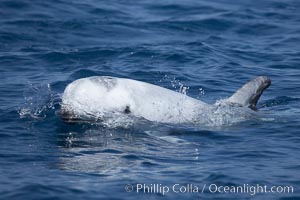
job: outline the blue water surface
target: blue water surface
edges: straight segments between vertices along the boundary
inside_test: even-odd
[[[300,199],[300,70],[300,2],[296,0],[284,0],[238,1],[222,0],[150,1],[114,0],[110,1],[88,0],[57,0],[49,1],[27,0],[0,0],[0,188],[0,199],[233,199]],[[97,124],[65,124],[59,117],[61,95],[67,85],[76,79],[97,75],[106,75],[140,80],[178,91],[182,85],[188,88],[188,95],[209,103],[228,97],[248,80],[258,75],[268,75],[272,80],[272,84],[263,95],[258,106],[263,116],[258,119],[207,127],[171,124],[132,124],[128,126],[109,127]],[[207,187],[212,184],[223,186],[255,185],[280,186],[293,186],[293,192],[269,193],[212,193]],[[137,191],[137,184],[166,186],[194,184],[199,187],[199,192],[169,192]]]

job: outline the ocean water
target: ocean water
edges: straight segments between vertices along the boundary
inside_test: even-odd
[[[300,2],[296,0],[231,1],[227,0],[141,1],[55,0],[51,1],[23,0],[0,0],[0,195],[0,199],[207,199],[300,199],[300,70]],[[152,123],[135,121],[128,124],[121,121],[113,121],[109,124],[66,124],[60,118],[59,113],[62,93],[67,85],[78,78],[104,75],[129,78],[148,82],[180,92],[184,87],[188,95],[208,103],[213,103],[229,96],[252,77],[265,75],[271,78],[272,84],[260,98],[258,117],[236,122],[226,118],[211,119],[219,122],[209,126]],[[276,186],[278,192],[265,192],[253,190],[257,185],[269,188]],[[249,189],[243,192],[224,191],[225,186],[232,187],[242,186]],[[283,191],[284,186],[293,186],[293,191]]]

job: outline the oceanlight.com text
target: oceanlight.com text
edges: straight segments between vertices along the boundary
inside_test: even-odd
[[[171,185],[167,185],[155,183],[148,184],[142,183],[135,184],[128,184],[124,187],[126,192],[131,192],[149,194],[160,194],[165,195],[168,193],[201,193],[224,194],[247,194],[252,196],[260,193],[271,194],[287,194],[294,193],[294,187],[290,185],[274,185],[272,186],[256,184],[251,185],[249,184],[235,185],[231,185],[207,184],[180,184],[176,183]]]

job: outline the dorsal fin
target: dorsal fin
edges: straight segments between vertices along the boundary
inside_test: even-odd
[[[264,90],[270,86],[271,82],[271,81],[268,77],[264,76],[260,76],[251,80],[244,85],[238,90],[229,98],[228,97],[227,102],[240,105],[243,106],[247,106],[252,109],[256,111],[256,105],[258,101]]]

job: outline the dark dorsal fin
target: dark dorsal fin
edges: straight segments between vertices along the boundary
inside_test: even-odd
[[[271,82],[271,81],[268,77],[264,76],[260,76],[255,78],[248,82],[238,90],[229,98],[226,100],[231,103],[236,104],[243,106],[247,106],[252,109],[256,111],[256,106],[258,101],[264,90],[270,86]]]

